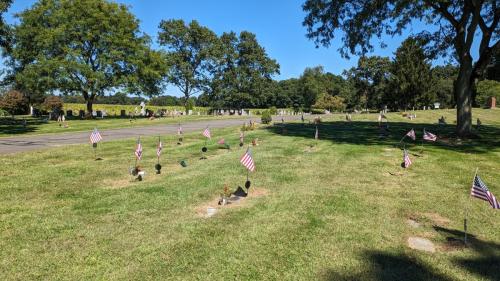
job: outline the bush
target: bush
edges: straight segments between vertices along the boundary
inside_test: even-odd
[[[0,117],[6,117],[10,115],[8,112],[2,109],[0,109]]]
[[[271,115],[269,111],[270,110],[265,110],[262,112],[261,121],[263,124],[267,124],[271,123],[272,119]]]
[[[277,108],[274,106],[273,106],[269,108],[269,111],[271,115],[276,115],[277,113]]]
[[[6,93],[0,100],[0,108],[1,108],[13,115],[20,114],[24,114],[28,112],[29,105],[27,100],[21,92],[15,90],[11,90]]]
[[[322,109],[313,108],[312,110],[311,108],[311,113],[314,114],[323,114],[326,112],[324,111],[326,110]]]
[[[481,106],[487,106],[489,101],[490,96],[491,97],[496,97],[497,101],[500,99],[500,82],[499,82],[492,80],[484,80],[477,83],[477,91],[476,102]]]
[[[62,111],[63,106],[63,102],[61,98],[57,96],[47,96],[42,104],[42,108],[46,110],[51,112],[58,113]]]

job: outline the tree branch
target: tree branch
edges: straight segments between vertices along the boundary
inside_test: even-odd
[[[434,0],[424,0],[425,3],[431,7],[437,12],[447,19],[454,27],[458,31],[460,26],[459,23],[454,17],[446,8],[440,4],[436,4]]]

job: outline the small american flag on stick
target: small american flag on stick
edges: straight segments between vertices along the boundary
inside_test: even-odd
[[[435,141],[437,140],[437,136],[429,132],[427,132],[424,128],[423,135],[423,139],[427,141]]]
[[[207,128],[203,131],[202,135],[203,133],[203,137],[204,136],[209,139],[211,139],[211,136],[210,131],[208,127],[205,127]]]
[[[217,143],[220,145],[224,145],[225,143],[225,142],[224,138],[221,138]]]
[[[138,160],[140,160],[142,157],[142,151],[143,153],[142,145],[140,141],[140,136],[137,141],[135,152],[135,155]]]
[[[90,135],[90,141],[92,144],[100,142],[102,139],[102,137],[97,129],[98,128],[95,128]]]
[[[404,136],[407,136],[411,138],[412,140],[416,140],[416,137],[414,129],[412,129]]]
[[[405,149],[404,148],[403,160],[404,164],[403,162],[404,168],[408,168],[412,163],[410,158],[409,155],[408,151]]]
[[[472,196],[488,202],[493,208],[494,209],[500,209],[500,204],[497,200],[495,196],[491,193],[487,187],[477,174],[476,175],[472,186],[470,195]]]
[[[160,139],[161,138],[159,138],[157,146],[157,154],[156,152],[158,159],[161,155],[162,151],[162,143]]]
[[[244,155],[241,157],[240,161],[248,170],[253,172],[255,169],[255,167],[254,160],[253,160],[250,148],[247,148],[247,149]]]

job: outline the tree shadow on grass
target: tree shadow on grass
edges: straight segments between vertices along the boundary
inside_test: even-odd
[[[413,128],[417,136],[416,142],[408,138],[405,138],[406,146],[420,146],[422,142],[422,138],[424,127],[427,131],[438,135],[438,142],[424,142],[424,146],[433,146],[456,151],[473,153],[486,153],[495,148],[500,147],[500,127],[490,126],[483,125],[478,133],[479,137],[475,139],[461,140],[454,137],[455,125],[444,125],[416,123],[394,122],[388,123],[389,129],[388,134],[384,136],[381,131],[377,122],[332,122],[324,122],[317,125],[320,140],[329,140],[335,143],[342,143],[359,145],[400,146],[400,140],[407,132]],[[312,124],[289,123],[272,126],[266,128],[273,133],[285,136],[300,137],[314,139],[315,133],[316,125]]]
[[[24,119],[4,118],[0,118],[0,134],[15,135],[23,134],[31,132],[34,132],[38,130],[37,126],[47,123],[41,119],[35,119],[31,118],[26,120],[26,127],[24,124]]]
[[[386,253],[379,251],[367,251],[362,258],[366,260],[367,268],[363,269],[364,273],[360,274],[348,274],[340,273],[330,270],[325,273],[323,280],[334,281],[370,280],[389,281],[403,280],[408,281],[425,281],[429,280],[438,281],[451,281],[453,279],[436,272],[432,269],[420,262],[418,259],[401,254]]]
[[[500,244],[492,242],[483,241],[472,235],[468,234],[468,240],[467,247],[478,253],[478,257],[458,258],[453,261],[460,266],[466,269],[470,272],[489,280],[496,281],[500,280]],[[464,232],[459,230],[445,228],[438,226],[433,227],[440,235],[445,235],[447,240],[458,240],[463,241],[464,237]]]

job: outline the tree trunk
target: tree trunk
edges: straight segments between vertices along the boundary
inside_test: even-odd
[[[458,136],[465,137],[471,134],[472,120],[472,112],[471,91],[472,64],[472,59],[467,59],[461,63],[461,64],[456,82],[454,86],[454,95],[456,100],[457,106],[457,121],[456,132]]]
[[[89,98],[86,101],[86,105],[88,117],[92,118],[94,116],[92,115],[93,109],[93,99]]]

